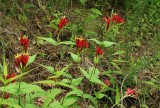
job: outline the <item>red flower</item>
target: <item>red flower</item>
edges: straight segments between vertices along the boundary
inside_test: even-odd
[[[7,79],[13,78],[17,75],[14,73],[10,73],[12,74],[8,74],[6,78]],[[14,80],[10,81],[13,83],[16,81]]]
[[[29,59],[29,55],[26,53],[22,54],[18,54],[16,57],[15,55],[15,64],[18,68],[19,67],[22,65],[22,67],[25,67]]]
[[[15,64],[18,68],[19,67],[21,62],[21,58],[18,54],[16,57],[15,55]]]
[[[11,78],[11,75],[9,73],[6,78],[9,79]]]
[[[114,14],[112,17],[112,22],[115,23],[124,23],[124,22],[123,18],[119,15],[118,14]]]
[[[27,63],[29,59],[29,55],[27,54],[22,54],[21,57],[21,62],[22,66],[26,66]]]
[[[127,95],[131,95],[135,94],[135,89],[128,88],[126,92]]]
[[[68,21],[64,15],[63,18],[62,16],[58,25],[58,34],[59,34],[61,29],[66,25],[68,24]]]
[[[24,49],[26,53],[28,48],[29,42],[28,37],[22,37],[22,35],[19,39],[20,45],[21,45],[25,48]]]
[[[17,75],[14,73],[12,73],[10,74],[11,78],[13,78]],[[13,83],[16,81],[14,80],[10,81]]]
[[[106,18],[107,17],[102,18],[106,21],[107,25],[107,29],[109,29],[110,25],[110,17]]]
[[[85,39],[76,38],[76,47],[79,49],[88,48],[89,44],[88,43]]]
[[[130,95],[134,97],[134,98],[138,98],[138,94],[136,94],[136,89],[134,89],[128,88],[126,92],[126,95]]]
[[[104,82],[106,85],[107,86],[111,85],[110,84],[110,81],[107,77],[104,81]]]
[[[6,93],[5,95],[5,99],[8,99],[9,97],[9,93]]]
[[[104,54],[104,50],[102,49],[98,46],[96,50],[96,54],[97,56],[102,55]]]

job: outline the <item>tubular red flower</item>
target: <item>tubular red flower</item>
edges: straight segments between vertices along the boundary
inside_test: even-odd
[[[76,38],[76,46],[77,48],[82,50],[84,48],[88,48],[89,44],[85,39]]]
[[[25,67],[29,59],[29,55],[26,53],[22,53],[24,54],[17,54],[17,56],[15,56],[15,64],[18,68],[19,67],[22,65],[22,67]]]
[[[20,56],[15,56],[15,64],[18,68],[20,66],[21,60]]]
[[[102,49],[98,46],[96,50],[96,54],[97,56],[102,55],[104,54],[104,50]]]
[[[84,43],[83,47],[84,45],[84,48],[88,48],[89,44],[87,41],[84,41],[83,45]]]
[[[22,54],[21,57],[21,63],[23,67],[26,66],[27,63],[29,59],[29,55],[27,54]]]
[[[104,82],[106,85],[107,86],[111,85],[110,84],[110,81],[107,77],[104,81]]]
[[[66,17],[64,15],[63,18],[62,16],[58,25],[58,34],[59,34],[61,29],[66,25],[68,24],[68,21]]]
[[[28,37],[22,37],[22,35],[19,39],[20,45],[21,45],[25,48],[24,49],[26,53],[28,48],[29,42]]]
[[[124,22],[123,18],[119,15],[118,14],[114,14],[112,17],[112,22],[115,23],[124,23]]]
[[[135,89],[128,88],[126,92],[127,95],[131,95],[135,94]]]
[[[127,88],[126,95],[130,95],[134,97],[134,98],[138,98],[138,94],[136,93],[136,89]]]
[[[106,18],[107,17],[102,18],[106,21],[107,25],[107,29],[109,29],[110,25],[110,17]]]

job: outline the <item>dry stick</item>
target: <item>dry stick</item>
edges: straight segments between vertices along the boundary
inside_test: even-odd
[[[123,104],[123,98],[124,100],[123,96],[123,92],[122,88],[125,80],[127,77],[131,72],[129,72],[124,78],[121,85],[121,99],[122,97],[121,102],[121,108],[122,108]]]

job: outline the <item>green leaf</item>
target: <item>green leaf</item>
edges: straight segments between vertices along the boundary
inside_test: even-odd
[[[125,53],[125,51],[124,50],[121,50],[117,51],[113,54],[111,55],[121,55]]]
[[[112,65],[120,71],[121,71],[120,67],[115,63],[114,62],[110,62]]]
[[[90,75],[82,68],[79,66],[80,70],[87,79],[90,79]]]
[[[26,72],[21,73],[23,74],[17,75],[14,77],[6,80],[4,83],[7,84],[14,80],[19,78],[29,73],[30,72],[31,72],[36,68],[33,69]]]
[[[89,73],[91,76],[92,72],[94,76],[98,76],[95,78],[99,78],[100,71],[96,68],[96,70],[94,67],[90,67],[89,69]]]
[[[13,100],[7,99],[8,100],[3,100],[0,104],[5,105],[6,105],[16,108],[22,108],[22,107],[15,103]]]
[[[90,81],[94,83],[99,84],[105,86],[107,85],[102,81],[98,79],[98,78],[93,75],[92,76]]]
[[[48,108],[49,103],[53,100],[51,99],[54,99],[56,95],[60,94],[62,91],[63,90],[57,89],[52,89],[52,91],[51,89],[49,93],[48,91],[48,95],[47,95],[42,107],[43,108]]]
[[[117,105],[119,105],[120,99],[120,93],[117,85],[116,88],[116,100],[115,101]]]
[[[95,42],[96,42],[96,44],[100,45],[102,43],[96,39],[88,39]]]
[[[92,12],[98,15],[102,15],[102,14],[98,9],[94,8],[90,9]]]
[[[66,97],[73,95],[77,94],[75,95],[79,96],[82,96],[83,95],[83,91],[82,91],[78,89],[72,89],[74,90],[66,94]]]
[[[54,72],[54,68],[53,67],[40,64],[39,65],[47,69],[49,72],[53,74]]]
[[[55,106],[58,108],[64,108],[66,107],[62,106],[60,102],[56,101],[52,102],[54,103],[50,103],[52,104],[48,107],[46,108],[55,108]]]
[[[76,79],[72,79],[72,81],[71,85],[76,86],[80,84],[83,78],[84,77],[80,77]]]
[[[34,56],[30,56],[28,61],[27,66],[34,62],[35,59],[37,54],[32,55]]]
[[[71,81],[67,79],[64,79],[60,82],[63,82],[67,84],[70,84]]]
[[[48,93],[49,92],[42,91],[44,92],[41,91],[39,92],[35,92],[37,93],[32,94],[32,100],[33,100],[38,97],[46,97]]]
[[[68,96],[63,99],[65,100],[61,99],[63,100],[63,105],[68,107],[75,103],[78,99],[78,97],[76,96]]]
[[[63,44],[66,45],[75,45],[75,43],[71,41],[64,41],[57,44],[59,45]]]
[[[15,95],[29,93],[34,92],[45,91],[39,87],[40,86],[28,84],[24,82],[18,83],[20,82],[14,82],[16,83],[11,83],[4,87],[0,87],[0,91],[7,92]],[[20,90],[19,87],[19,83],[20,85]]]
[[[115,44],[116,44],[116,43],[108,41],[103,41],[101,44],[102,46],[107,47],[111,46]]]
[[[85,22],[88,23],[90,23],[97,18],[97,16],[92,14],[90,15],[85,18]]]
[[[81,57],[78,55],[71,52],[70,51],[71,56],[74,61],[79,63],[81,61]]]
[[[61,81],[62,82],[58,82],[57,85],[63,86],[66,87],[73,89],[77,89],[77,88],[71,85],[69,85]]]
[[[36,38],[44,40],[55,46],[59,45],[58,44],[58,42],[51,38],[48,38],[38,37]]]
[[[61,70],[56,72],[55,71],[56,76],[52,76],[47,79],[53,78],[57,78],[61,76],[64,72],[67,68],[68,69],[71,64],[68,65]]]
[[[94,93],[97,99],[102,99],[105,95],[101,93],[97,92],[94,91]]]
[[[64,76],[68,78],[72,78],[72,75],[65,73],[63,73],[62,76]]]

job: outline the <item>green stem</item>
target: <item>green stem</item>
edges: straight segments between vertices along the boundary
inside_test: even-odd
[[[20,89],[22,80],[22,76],[21,75],[20,79],[18,91],[19,93]],[[19,106],[21,104],[20,100],[21,98],[20,94],[19,96],[18,94],[19,100]],[[20,70],[20,74],[24,73],[23,72],[23,68],[21,69]]]
[[[93,74],[93,72],[94,74],[97,66],[97,64],[96,64],[90,76],[89,80],[91,80],[91,78]]]
[[[60,41],[59,37],[60,35],[60,34],[59,32],[57,39],[58,44]]]

